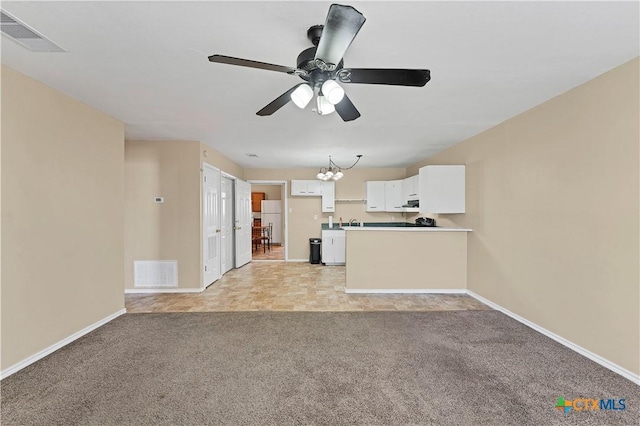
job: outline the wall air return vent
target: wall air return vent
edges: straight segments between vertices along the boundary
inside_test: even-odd
[[[0,23],[1,33],[5,36],[11,39],[32,51],[41,52],[66,52],[66,50],[51,41],[8,14],[4,11],[0,11]]]
[[[152,261],[134,261],[134,287],[138,288],[143,287],[178,287],[178,264],[177,260],[164,261],[160,260]]]

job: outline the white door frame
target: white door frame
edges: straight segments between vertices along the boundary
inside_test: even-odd
[[[282,200],[284,203],[283,210],[284,208],[284,260],[287,261],[289,260],[288,253],[289,244],[288,243],[288,231],[289,227],[288,222],[288,187],[287,180],[247,180],[247,182],[253,185],[281,185],[283,192]]]
[[[234,268],[238,268],[243,266],[251,261],[251,251],[252,247],[251,236],[251,226],[250,222],[247,228],[248,232],[246,243],[248,243],[248,259],[245,263],[243,258],[237,251],[242,247],[238,242],[238,235],[237,227],[239,219],[238,218],[238,209],[237,200],[239,192],[238,189],[238,184],[241,182],[249,185],[249,200],[248,198],[249,205],[248,207],[249,221],[251,221],[250,192],[250,185],[248,182],[222,171],[222,175],[234,181],[234,222],[233,235],[235,244],[234,263]]]

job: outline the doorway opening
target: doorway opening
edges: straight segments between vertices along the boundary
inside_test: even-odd
[[[271,260],[282,261],[286,260],[286,182],[258,182],[252,181],[251,186],[252,234],[252,260]]]

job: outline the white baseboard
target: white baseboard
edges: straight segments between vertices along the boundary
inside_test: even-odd
[[[566,347],[618,374],[640,386],[640,375],[634,373],[576,344],[520,316],[485,298],[467,289],[467,294],[474,298],[498,311],[499,311],[536,331],[552,339]]]
[[[154,293],[199,293],[205,290],[205,288],[135,288],[131,289],[125,289],[125,294],[129,294]]]
[[[415,294],[428,294],[432,293],[447,294],[466,294],[467,290],[463,289],[351,289],[345,288],[345,293],[352,294],[374,293],[381,294],[392,294],[396,293]]]
[[[28,366],[83,336],[109,322],[117,317],[126,313],[126,309],[122,309],[92,324],[77,332],[58,342],[14,365],[0,372],[0,380],[5,378]]]

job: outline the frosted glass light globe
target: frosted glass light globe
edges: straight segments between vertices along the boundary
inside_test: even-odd
[[[291,94],[291,99],[295,105],[302,109],[306,107],[313,97],[313,89],[307,84],[302,84],[295,89]]]
[[[343,98],[345,93],[343,88],[334,80],[328,80],[323,83],[322,88],[322,93],[331,104],[335,105],[339,103]]]
[[[320,95],[317,98],[317,110],[320,115],[326,115],[331,113],[335,111],[335,106],[328,101],[324,96]]]

